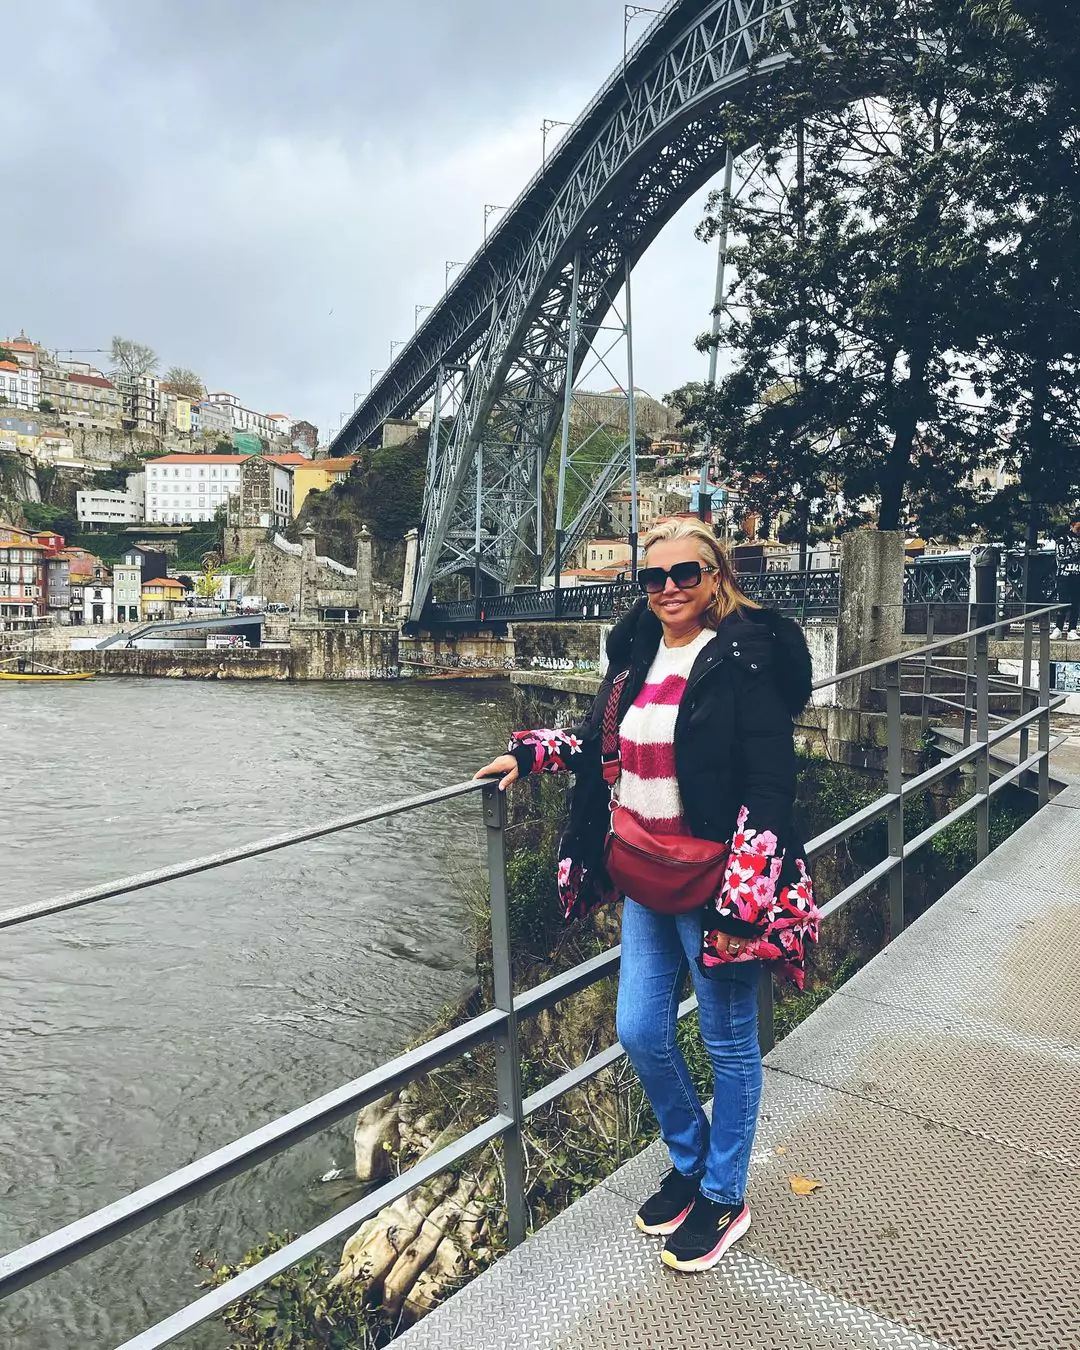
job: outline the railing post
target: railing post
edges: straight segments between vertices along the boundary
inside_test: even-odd
[[[1040,809],[1048,804],[1050,798],[1049,781],[1050,725],[1050,674],[1051,657],[1050,634],[1050,613],[1045,613],[1040,617],[1039,646],[1039,702],[1042,712],[1039,718],[1039,746],[1040,758],[1038,772],[1038,793]]]
[[[929,695],[931,691],[931,666],[934,654],[927,654],[923,659],[923,675],[921,697],[921,731],[925,735],[929,726]],[[934,620],[932,608],[928,603],[926,619],[926,645],[932,643],[934,639]]]
[[[764,1058],[775,1046],[774,996],[774,982],[771,963],[762,961],[758,989],[758,1034],[760,1053]]]
[[[973,713],[971,702],[971,686],[975,673],[976,661],[975,640],[969,637],[967,641],[967,650],[964,685],[963,748],[967,748],[971,745]],[[969,624],[971,620],[972,610],[969,606]]]
[[[887,761],[888,793],[896,798],[888,810],[888,853],[891,858],[897,858],[901,861],[889,874],[889,902],[890,942],[904,930],[904,868],[903,864],[904,840],[901,696],[901,669],[899,661],[886,666],[885,677],[887,724]]]
[[[506,859],[506,796],[493,781],[483,789],[483,806],[490,887],[493,983],[495,1007],[506,1015],[505,1030],[495,1038],[496,1082],[499,1112],[515,1121],[513,1127],[504,1137],[505,1197],[508,1227],[508,1244],[511,1249],[526,1240],[527,1214],[523,1133],[524,1121],[516,1015],[514,1011],[512,957],[510,941]]]
[[[976,638],[976,737],[982,748],[976,760],[976,793],[982,798],[976,808],[977,842],[977,861],[982,862],[989,854],[990,798],[989,703],[989,634],[981,633]]]
[[[1022,716],[1036,706],[1032,701],[1031,686],[1031,674],[1033,650],[1033,621],[1026,617],[1028,607],[1027,600],[1027,579],[1025,575],[1023,608],[1025,616],[1023,627],[1023,645],[1022,668],[1020,682],[1020,715]],[[1026,761],[1030,752],[1030,727],[1026,725],[1020,730],[1020,743],[1018,763]],[[1023,787],[1025,782],[1030,783],[1030,775],[1026,775],[1019,782],[1019,786]]]

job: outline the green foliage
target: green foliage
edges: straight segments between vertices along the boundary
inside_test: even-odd
[[[36,531],[51,531],[62,535],[67,543],[78,533],[80,528],[77,518],[70,512],[60,507],[37,502],[21,502],[20,510],[30,529]]]
[[[356,1284],[331,1285],[333,1272],[322,1257],[312,1256],[275,1278],[254,1294],[237,1302],[222,1317],[229,1332],[238,1338],[229,1350],[375,1350],[390,1343],[394,1329],[380,1312],[370,1306]],[[250,1250],[237,1265],[219,1263],[218,1258],[196,1254],[196,1264],[206,1275],[203,1287],[217,1288],[283,1248],[292,1238],[287,1235],[271,1235],[263,1246]]]
[[[747,505],[768,517],[789,513],[803,538],[835,516],[834,500],[874,502],[881,528],[909,526],[946,536],[969,533],[974,522],[1015,532],[1026,513],[1032,530],[1080,490],[1080,454],[1073,407],[1080,366],[1080,164],[1076,143],[1080,38],[1047,0],[998,4],[871,1],[859,7],[857,35],[806,48],[772,82],[772,92],[726,112],[734,150],[761,148],[761,168],[723,221],[715,197],[700,233],[710,238],[728,223],[737,242],[730,257],[735,276],[723,341],[736,366],[716,390],[682,400],[683,424],[711,438],[729,471],[742,475]],[[1020,490],[983,516],[984,502],[968,483],[968,474],[1003,458],[1021,480]],[[828,103],[821,90],[852,90],[847,103]],[[888,88],[886,98],[858,98],[867,87]],[[833,522],[843,528],[859,523],[851,513]]]
[[[960,876],[975,866],[977,858],[977,823],[973,814],[948,826],[930,842],[929,849],[937,863],[951,876]],[[1009,797],[1004,791],[996,797],[990,816],[990,848],[995,849],[1030,818],[1036,808],[1031,796],[1014,789]]]
[[[0,362],[7,362],[17,364],[14,353],[4,346],[0,345]]]
[[[41,413],[50,414],[56,411],[55,407],[50,400],[44,398],[38,401],[38,409]]]
[[[399,541],[408,530],[420,524],[426,473],[427,435],[420,435],[403,444],[364,452],[346,484],[331,490],[349,493],[360,515],[377,538],[390,542]]]

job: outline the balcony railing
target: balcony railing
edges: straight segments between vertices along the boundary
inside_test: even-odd
[[[232,1279],[124,1343],[120,1350],[153,1350],[168,1345],[331,1242],[344,1237],[389,1204],[498,1141],[503,1151],[508,1244],[521,1244],[528,1231],[524,1128],[530,1117],[624,1056],[620,1043],[613,1044],[528,1095],[523,1090],[518,1051],[519,1025],[619,971],[620,948],[613,948],[524,993],[513,994],[507,878],[506,800],[492,782],[470,782],[193,860],[0,912],[0,930],[102,902],[473,794],[480,796],[489,876],[494,1005],[450,1031],[192,1163],[0,1259],[0,1299],[74,1263],[327,1127],[487,1043],[495,1046],[497,1109],[487,1120]],[[879,798],[808,843],[811,862],[883,817],[887,822],[887,854],[821,907],[826,918],[880,883],[887,884],[890,939],[904,930],[905,865],[945,827],[970,814],[975,814],[978,859],[990,853],[990,803],[1007,784],[1023,780],[1037,791],[1040,808],[1049,801],[1050,713],[1063,702],[1050,691],[1050,619],[1054,606],[1027,615],[1017,717],[990,713],[990,696],[1002,682],[990,677],[989,638],[1009,621],[999,621],[815,683],[819,690],[856,676],[880,676],[887,721],[887,781]],[[934,654],[959,643],[967,646],[970,672],[962,702],[931,693],[924,674],[922,704],[924,722],[933,703],[963,712],[966,731],[961,749],[905,781],[902,755],[901,678],[912,662],[930,671]],[[974,794],[912,840],[904,838],[904,803],[967,764],[974,767]],[[763,1052],[774,1045],[773,980],[766,966],[760,983],[759,1032]],[[1017,732],[1021,743],[1016,765],[991,782],[991,756],[996,746]],[[1038,640],[1038,684],[1031,686],[1036,633]],[[690,998],[678,1010],[685,1017],[697,1004]],[[1037,731],[1037,750],[1029,751],[1031,728]]]

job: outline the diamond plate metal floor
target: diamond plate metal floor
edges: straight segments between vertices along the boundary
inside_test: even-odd
[[[396,1342],[400,1350],[653,1350],[1029,1350],[1080,1350],[1080,903],[1080,788],[1071,788],[1012,837],[774,1051],[767,1061],[765,1097],[751,1173],[752,1230],[717,1269],[705,1276],[680,1276],[659,1264],[659,1243],[633,1230],[632,1215],[667,1163],[658,1146],[645,1152]],[[795,1171],[819,1178],[824,1186],[805,1200],[793,1197],[786,1180]]]

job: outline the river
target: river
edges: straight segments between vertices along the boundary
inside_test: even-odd
[[[467,981],[473,965],[461,884],[481,852],[479,800],[470,798],[0,933],[0,1253],[34,1240],[392,1058]],[[481,684],[307,685],[99,679],[38,689],[9,683],[0,693],[0,741],[5,779],[0,834],[0,907],[8,907],[314,823],[465,779],[505,738],[507,703],[501,687]],[[107,1350],[197,1295],[196,1248],[233,1260],[270,1232],[301,1232],[357,1194],[319,1178],[352,1162],[349,1120],[0,1305],[0,1347],[10,1350]],[[218,1327],[183,1339],[183,1346],[218,1347],[226,1342]]]

